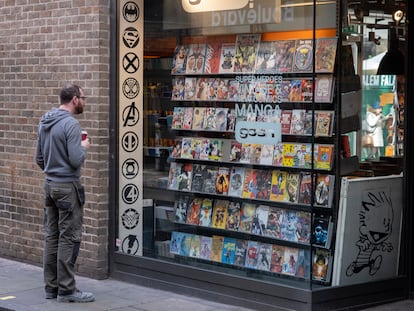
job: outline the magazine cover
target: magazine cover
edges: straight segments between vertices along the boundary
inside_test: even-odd
[[[311,39],[299,39],[301,40],[296,40],[295,51],[294,61],[293,68],[293,72],[312,72],[313,60],[313,40]]]
[[[234,69],[234,58],[236,54],[236,48],[235,43],[223,43],[221,47],[220,59],[219,68],[219,73],[233,73]]]
[[[199,258],[201,259],[210,260],[211,246],[212,242],[212,238],[210,237],[205,236],[201,236],[200,243],[200,253]]]
[[[179,45],[175,48],[173,57],[172,64],[171,74],[173,75],[177,74],[177,75],[181,74],[185,74],[186,70],[186,66],[188,51],[188,47],[184,45]]]
[[[232,202],[232,200],[229,204],[228,209],[228,213],[226,226],[225,230],[238,231],[239,227],[241,215],[241,210],[240,203],[238,202]]]
[[[237,197],[242,197],[243,188],[244,182],[245,168],[243,167],[232,167],[230,173],[230,186],[228,195],[230,196]]]
[[[199,225],[201,226],[208,227],[211,225],[212,215],[213,204],[213,200],[208,198],[204,198],[202,201],[201,209],[199,215]]]
[[[245,265],[247,249],[248,242],[245,240],[240,239],[236,239],[235,249],[234,264],[235,265],[240,267],[244,267]]]
[[[227,221],[229,201],[225,200],[217,199],[214,202],[213,208],[212,221],[212,227],[215,228],[221,229],[225,229]]]
[[[255,214],[256,207],[253,203],[243,202],[241,208],[241,217],[240,221],[239,230],[240,232],[251,233],[253,221]]]
[[[222,258],[221,262],[227,264],[234,264],[235,250],[236,240],[235,238],[225,237],[224,238],[223,243]]]
[[[256,58],[261,36],[260,34],[241,34],[236,36],[236,47],[234,61],[234,68],[233,73],[253,73],[255,68]]]
[[[206,44],[201,44],[197,43],[195,44],[190,44],[189,46],[189,50],[187,58],[186,67],[186,74],[202,74],[204,70],[205,60],[206,54],[205,56],[206,50]]]
[[[258,256],[257,269],[259,270],[266,271],[270,271],[271,262],[272,256],[272,245],[267,243],[259,243],[259,252]]]
[[[337,44],[338,38],[318,38],[316,42],[315,61],[315,72],[333,73],[335,66]]]

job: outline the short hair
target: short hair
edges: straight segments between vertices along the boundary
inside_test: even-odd
[[[80,89],[81,89],[78,85],[72,84],[65,84],[67,85],[63,86],[60,92],[60,100],[61,104],[66,104],[70,102],[74,96],[78,96],[77,97],[81,96]]]

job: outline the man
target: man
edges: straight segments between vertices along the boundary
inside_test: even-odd
[[[90,144],[88,138],[81,140],[81,131],[80,124],[74,116],[83,112],[86,98],[82,88],[73,84],[67,84],[60,91],[60,107],[52,109],[42,116],[39,124],[36,151],[36,162],[46,175],[44,184],[45,198],[45,246],[43,262],[46,299],[52,299],[57,298],[57,302],[93,302],[95,298],[92,293],[82,292],[76,289],[75,278],[75,264],[79,251],[82,233],[83,207],[85,199],[83,186],[80,182],[80,172]]]

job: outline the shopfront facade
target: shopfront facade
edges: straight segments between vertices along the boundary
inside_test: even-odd
[[[88,199],[85,208],[85,228],[78,272],[97,278],[110,277],[259,310],[321,310],[356,309],[411,297],[413,285],[412,245],[412,167],[413,141],[410,127],[413,66],[410,56],[412,51],[412,4],[408,1],[292,1],[284,0],[170,1],[118,0],[103,4],[70,5],[53,1],[43,4],[4,3],[0,21],[4,45],[0,45],[3,84],[0,88],[3,132],[1,194],[0,255],[37,264],[41,264],[42,224],[41,172],[31,164],[38,118],[55,103],[59,86],[69,79],[85,87],[88,106],[80,121],[91,137],[92,145],[83,173]],[[391,66],[382,63],[389,55],[396,54]]]

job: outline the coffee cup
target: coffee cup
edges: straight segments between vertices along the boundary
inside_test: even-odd
[[[83,141],[87,139],[88,133],[87,131],[82,131],[81,141],[82,140]]]

